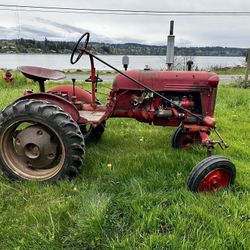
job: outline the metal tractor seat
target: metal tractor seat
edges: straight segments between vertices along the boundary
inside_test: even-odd
[[[65,78],[65,74],[59,71],[46,68],[31,66],[20,66],[18,69],[28,78],[38,82],[39,84],[40,90],[41,92],[45,92],[45,88],[44,84],[46,80],[56,80],[54,81],[60,80]]]

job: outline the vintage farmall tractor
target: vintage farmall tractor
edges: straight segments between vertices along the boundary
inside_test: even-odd
[[[199,143],[206,148],[209,156],[199,163],[192,171],[188,180],[188,189],[195,192],[211,191],[229,186],[235,180],[235,168],[232,162],[223,156],[211,156],[215,144],[219,144],[224,149],[228,147],[217,130],[214,115],[217,87],[219,80],[217,75],[209,72],[151,71],[137,70],[122,72],[110,65],[91,53],[87,47],[89,40],[89,33],[84,33],[74,47],[71,57],[71,63],[75,64],[84,53],[90,56],[92,92],[87,91],[74,85],[75,81],[70,85],[61,85],[45,90],[45,80],[50,79],[58,80],[64,77],[63,73],[45,68],[24,66],[19,68],[25,76],[38,82],[40,87],[40,93],[34,93],[30,90],[26,90],[24,96],[20,98],[3,110],[0,115],[0,163],[2,171],[11,178],[30,180],[56,180],[62,177],[72,177],[78,173],[83,164],[85,149],[84,139],[99,139],[104,131],[106,120],[113,117],[122,117],[133,118],[141,122],[146,122],[153,125],[164,126],[177,126],[172,138],[172,147],[177,148],[187,148]],[[98,83],[98,78],[95,71],[94,60],[98,60],[118,72],[108,97],[107,105],[101,105],[95,97]],[[218,137],[217,141],[211,139],[209,135],[213,130]]]

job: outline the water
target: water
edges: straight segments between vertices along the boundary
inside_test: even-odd
[[[26,65],[33,66],[37,66],[60,70],[73,69],[85,69],[85,70],[90,68],[89,61],[88,57],[84,55],[77,64],[70,64],[70,55],[46,54],[0,54],[0,68],[9,69],[15,69],[19,66]],[[213,66],[228,67],[232,66],[243,65],[245,60],[243,57],[222,57],[200,56],[196,56],[194,59],[194,65],[201,69],[209,69]],[[129,69],[143,69],[147,64],[150,68],[157,69],[165,69],[166,67],[165,61],[167,57],[163,56],[129,56],[130,60]],[[106,61],[110,64],[119,69],[122,69],[122,56],[114,55],[98,55],[101,59]],[[109,68],[101,63],[96,61],[95,65],[97,70],[109,70]],[[181,59],[180,57],[177,57],[177,61]]]

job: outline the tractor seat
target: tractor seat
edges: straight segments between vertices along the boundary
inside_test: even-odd
[[[43,82],[47,80],[60,80],[64,78],[65,78],[65,74],[59,71],[40,67],[30,66],[20,66],[18,69],[28,78],[34,80],[34,81]]]

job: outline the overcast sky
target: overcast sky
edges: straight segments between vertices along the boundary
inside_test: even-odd
[[[25,13],[19,9],[16,11],[8,11],[0,9],[0,39],[25,38],[43,40],[45,37],[50,40],[76,40],[80,35],[86,31],[91,33],[91,41],[101,41],[118,43],[133,42],[161,45],[166,43],[166,38],[169,32],[169,24],[170,20],[175,20],[175,26],[176,46],[216,46],[239,47],[246,48],[250,47],[250,16],[165,16],[131,16],[84,14],[42,13],[30,11]],[[84,8],[126,9],[140,10],[193,11],[250,11],[250,0],[146,0],[142,1],[128,0],[112,0],[108,1],[102,0],[91,0],[85,1],[73,0],[69,1],[63,0],[42,0],[38,1],[32,0],[0,0],[0,4],[14,4]]]

